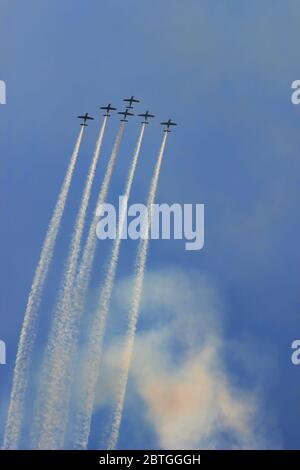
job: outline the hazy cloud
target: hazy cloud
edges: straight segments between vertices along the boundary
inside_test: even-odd
[[[234,385],[223,361],[224,342],[221,325],[222,305],[217,290],[207,278],[197,275],[187,275],[178,270],[165,270],[149,273],[146,277],[141,316],[143,317],[136,340],[130,387],[127,396],[127,406],[131,407],[130,390],[138,393],[145,404],[145,420],[155,430],[159,446],[166,449],[219,448],[259,448],[264,446],[264,432],[258,432],[260,409],[260,398],[257,391],[238,388]],[[106,352],[101,383],[99,387],[97,407],[111,402],[116,382],[119,360],[122,349],[122,342],[119,338],[112,341]],[[126,308],[130,295],[130,280],[126,279],[119,284],[117,291],[117,297],[121,305]]]

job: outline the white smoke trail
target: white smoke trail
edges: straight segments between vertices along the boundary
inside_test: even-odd
[[[119,256],[122,238],[121,237],[124,227],[126,211],[126,205],[124,204],[121,211],[118,230],[118,235],[113,244],[110,260],[106,274],[104,284],[100,291],[98,307],[92,323],[87,347],[87,351],[83,367],[83,375],[87,380],[82,380],[82,388],[80,392],[79,408],[75,420],[75,429],[73,447],[79,449],[86,449],[88,444],[96,388],[99,375],[99,368],[101,363],[103,342],[107,317],[108,313],[115,279]],[[141,149],[145,128],[143,123],[139,136],[128,175],[125,188],[124,199],[127,202],[129,198],[138,161]]]
[[[58,232],[64,211],[67,199],[84,132],[84,127],[82,126],[78,136],[70,162],[60,192],[48,229],[34,277],[27,304],[19,342],[16,360],[11,394],[7,420],[4,434],[3,449],[17,449],[21,430],[25,398],[32,353],[36,335],[36,330],[38,315],[38,310],[41,300],[42,293],[53,255]]]
[[[96,231],[97,221],[98,223],[97,208],[102,205],[103,205],[106,199],[114,167],[119,150],[125,126],[125,122],[122,122],[108,163],[105,175],[98,198],[93,218],[85,245],[76,280],[74,290],[73,303],[76,309],[77,315],[80,316],[84,310],[85,302],[89,283],[94,260],[97,242]]]
[[[83,253],[79,265],[78,272],[72,290],[72,322],[73,326],[71,330],[72,334],[73,348],[70,352],[70,358],[75,355],[78,338],[80,322],[81,317],[84,311],[86,297],[90,279],[97,245],[96,230],[96,226],[98,221],[97,210],[98,206],[105,202],[109,188],[112,175],[125,127],[125,123],[122,121],[117,135],[105,173],[99,194],[96,206],[90,226],[86,242],[84,246]],[[40,419],[43,400],[43,385],[42,383],[41,399],[38,408],[34,426],[33,439],[35,445],[39,437],[37,447],[41,449],[48,448],[48,436],[46,443],[44,437],[49,435],[43,432],[52,426],[52,420],[49,424],[45,423]],[[57,429],[60,443],[63,438],[61,430]],[[47,381],[47,377],[42,377],[42,381]],[[68,372],[72,374],[71,368]],[[70,364],[74,361],[70,359]],[[45,424],[48,424],[46,429]]]
[[[67,422],[67,414],[71,383],[70,374],[73,348],[74,344],[73,338],[74,334],[73,307],[72,303],[74,283],[77,272],[81,243],[89,201],[94,180],[108,118],[106,116],[101,127],[87,177],[82,199],[76,220],[75,227],[63,276],[62,283],[55,311],[53,323],[46,350],[46,355],[41,373],[42,381],[47,383],[47,389],[42,383],[39,398],[41,416],[36,417],[36,421],[42,423],[42,427],[39,444],[43,448],[57,448],[62,446],[64,434]]]
[[[125,346],[122,358],[121,368],[116,407],[114,413],[110,436],[108,442],[108,450],[112,450],[116,448],[122,416],[130,367],[139,312],[147,257],[149,241],[149,233],[151,226],[151,208],[155,201],[160,171],[168,133],[166,132],[164,136],[151,182],[147,203],[148,215],[147,233],[145,237],[140,240],[136,261],[135,272],[135,279],[131,304],[128,320],[128,324],[125,342]]]

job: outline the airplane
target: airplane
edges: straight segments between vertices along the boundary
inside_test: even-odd
[[[116,111],[116,108],[112,107],[110,102],[107,106],[100,107],[100,109],[102,109],[106,111],[106,114],[103,115],[106,117],[110,117],[110,116],[109,112],[112,111]]]
[[[76,116],[80,119],[83,119],[83,123],[79,124],[82,126],[87,126],[86,121],[89,120],[93,120],[95,119],[87,114],[89,113],[84,114],[86,115]]]
[[[129,106],[126,107],[129,109],[133,109],[132,103],[133,105],[133,103],[137,103],[141,102],[137,99],[133,97],[135,96],[131,96],[130,98],[127,98],[122,101],[124,101],[129,103]]]
[[[124,116],[122,120],[121,118],[121,122],[128,122],[127,118],[126,120],[127,116],[134,116],[134,114],[129,112],[127,108],[126,109],[124,112],[119,112],[117,113]]]
[[[166,122],[163,122],[160,124],[166,126],[166,130],[165,128],[164,132],[171,132],[169,128],[171,127],[169,126],[177,126],[177,124],[170,119]]]
[[[155,115],[150,114],[149,111],[147,111],[143,114],[142,114],[137,115],[144,118],[144,121],[141,123],[144,124],[149,124],[148,120],[149,116],[151,118],[155,117]]]

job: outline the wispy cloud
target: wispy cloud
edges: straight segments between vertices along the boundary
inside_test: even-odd
[[[235,385],[223,359],[223,355],[225,347],[221,323],[222,302],[216,288],[204,277],[193,275],[189,276],[180,271],[164,270],[147,274],[143,298],[141,327],[136,339],[131,381],[127,396],[127,407],[133,407],[130,393],[138,393],[144,404],[145,422],[155,431],[159,447],[169,449],[224,448],[263,448],[266,444],[264,436],[267,429],[258,430],[261,413],[260,398],[257,389],[246,390]],[[119,339],[112,341],[106,352],[96,407],[111,401],[122,349]],[[126,306],[130,295],[130,280],[126,279],[120,283],[117,292],[120,305]]]
[[[136,359],[133,371],[138,391],[144,400],[147,408],[147,418],[156,431],[160,447],[168,449],[214,448],[225,446],[236,447],[256,447],[260,445],[254,437],[252,422],[257,410],[255,397],[232,388],[227,377],[220,365],[218,339],[210,337],[204,345],[176,366],[170,355],[164,349],[164,334],[157,340],[154,334],[139,338],[136,350]],[[225,443],[223,435],[225,432],[229,437],[229,442]]]

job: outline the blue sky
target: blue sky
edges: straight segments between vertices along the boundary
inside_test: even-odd
[[[148,267],[150,272],[181,272],[190,280],[207,278],[221,307],[217,309],[218,324],[222,326],[222,361],[231,383],[259,397],[260,423],[267,447],[299,448],[297,433],[300,416],[298,401],[299,371],[290,362],[290,343],[299,337],[299,268],[300,264],[298,207],[299,189],[300,108],[291,104],[291,82],[299,78],[299,21],[300,5],[297,0],[273,1],[154,0],[150,2],[113,0],[81,2],[77,1],[0,0],[0,78],[7,84],[7,105],[0,106],[1,132],[0,142],[1,242],[1,321],[0,336],[7,344],[8,364],[0,369],[0,399],[1,435],[9,396],[14,359],[28,293],[47,226],[78,130],[75,116],[87,111],[100,117],[98,107],[111,102],[119,107],[124,96],[134,94],[141,99],[138,111],[150,110],[159,117],[148,127],[132,195],[132,202],[144,202],[161,137],[160,120],[172,117],[180,124],[169,138],[157,196],[158,202],[205,203],[205,248],[198,252],[186,252],[182,242],[155,241],[151,245]],[[99,127],[98,122],[87,129],[42,307],[41,329],[36,354],[42,351],[61,270],[85,176]],[[147,400],[140,394],[137,400],[129,399],[121,431],[120,445],[124,448],[160,446],[156,427],[146,417]],[[139,128],[137,119],[128,124],[111,186],[110,202],[121,193]],[[136,246],[129,241],[123,248],[119,272],[119,282],[131,274]],[[117,118],[111,118],[97,175],[98,185],[118,126]],[[176,362],[180,353],[173,344],[170,362]],[[95,290],[100,281],[100,274],[95,272],[92,286]],[[99,259],[110,251],[107,243],[99,251]],[[199,314],[199,328],[206,317]],[[96,445],[97,434],[92,436],[91,445]],[[141,329],[149,324],[141,319]]]

